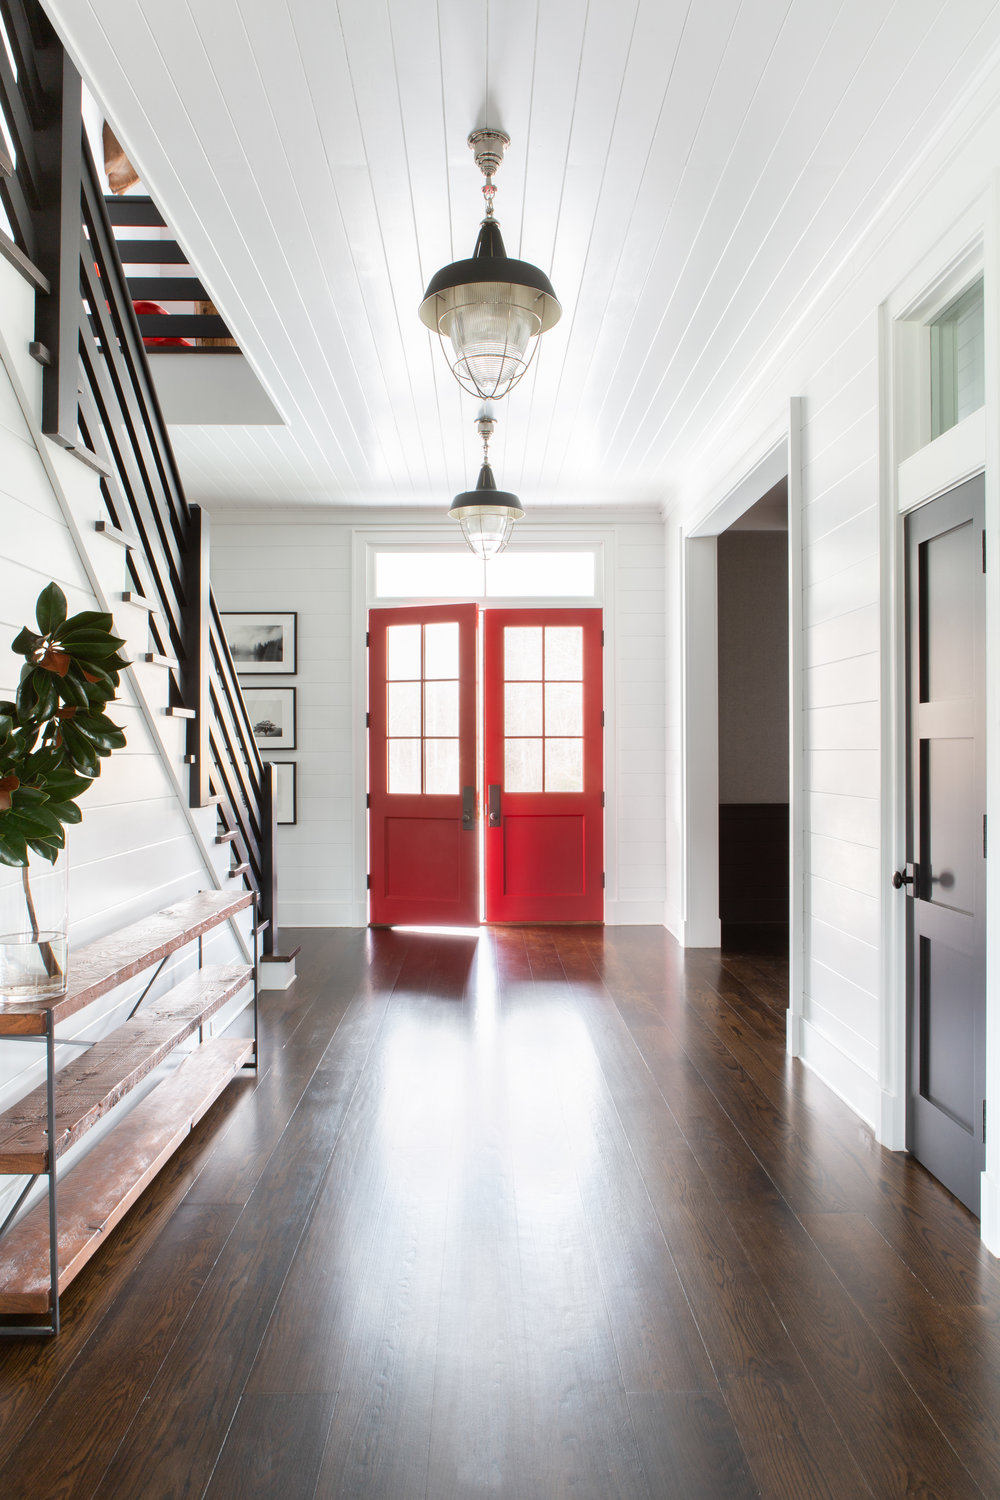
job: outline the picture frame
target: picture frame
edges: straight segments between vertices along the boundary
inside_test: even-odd
[[[294,749],[296,744],[296,688],[291,686],[243,684],[242,689],[256,744],[260,750]]]
[[[220,619],[238,675],[291,675],[297,672],[297,612],[249,611],[221,612]]]
[[[277,825],[293,825],[297,823],[297,766],[295,762],[274,762],[269,763],[275,766],[276,773],[275,782],[275,810]]]

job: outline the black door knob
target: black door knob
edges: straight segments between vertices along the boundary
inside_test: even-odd
[[[893,887],[898,890],[906,886],[914,883],[914,875],[908,871],[903,871],[897,870],[893,873],[892,880]]]

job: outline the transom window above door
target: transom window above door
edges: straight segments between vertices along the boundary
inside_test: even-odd
[[[387,544],[373,548],[370,600],[463,599],[482,601],[528,599],[572,600],[579,603],[600,601],[602,550],[598,543],[567,548],[515,548],[485,562],[472,555],[467,549],[410,548]]]

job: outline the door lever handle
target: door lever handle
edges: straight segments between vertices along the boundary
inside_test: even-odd
[[[462,825],[463,831],[473,831],[475,824],[475,786],[463,786],[462,791]]]
[[[490,784],[488,788],[488,826],[492,828],[499,828],[501,824],[501,788],[499,784]]]

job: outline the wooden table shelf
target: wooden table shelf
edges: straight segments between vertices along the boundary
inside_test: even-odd
[[[130,1018],[56,1071],[57,1024],[251,906],[252,894],[210,891],[183,900],[71,954],[65,994],[49,1002],[0,1002],[0,1035],[46,1044],[46,1081],[0,1114],[0,1174],[48,1176],[48,1193],[0,1235],[0,1313],[47,1316],[45,1324],[0,1325],[0,1334],[56,1334],[59,1327],[59,1296],[226,1085],[241,1069],[257,1067],[257,941],[260,928],[254,927],[254,961],[204,966],[152,1000],[141,999]],[[200,1040],[176,1068],[162,1079],[57,1183],[57,1160],[197,1032]],[[201,1038],[204,1025],[248,986],[253,1010],[253,1036],[242,1039]]]

